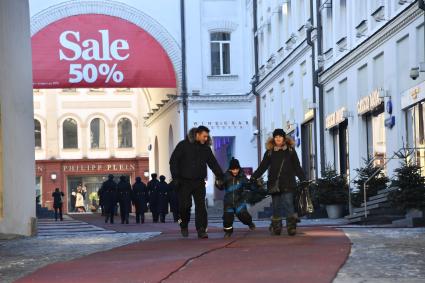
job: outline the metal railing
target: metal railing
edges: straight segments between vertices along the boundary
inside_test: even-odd
[[[366,219],[368,215],[367,206],[367,184],[383,169],[387,166],[387,164],[393,160],[399,160],[406,156],[410,156],[414,153],[419,149],[424,149],[419,147],[408,148],[404,147],[396,151],[392,156],[388,158],[384,158],[386,161],[376,169],[372,175],[363,183],[363,191],[364,197],[363,195],[364,209],[364,216]],[[350,184],[359,177],[363,170],[360,170],[357,174],[353,179],[351,179],[348,185],[349,195],[349,209],[350,215],[353,215],[352,209],[351,196],[351,188]],[[364,168],[368,167],[374,162],[378,159],[378,155],[370,160]],[[416,154],[413,154],[415,160],[416,158]],[[379,157],[380,159],[383,157]]]

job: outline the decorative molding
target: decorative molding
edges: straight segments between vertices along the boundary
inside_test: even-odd
[[[320,83],[326,84],[336,78],[345,71],[361,60],[396,34],[421,16],[423,16],[423,12],[414,5],[412,5],[403,12],[396,16],[393,20],[389,22],[374,34],[367,39],[361,44],[330,66],[320,74],[319,79]]]
[[[232,32],[236,30],[238,26],[238,24],[232,21],[210,21],[212,22],[208,22],[204,23],[204,27],[210,32]]]
[[[182,64],[181,59],[181,49],[178,43],[168,31],[157,21],[145,13],[126,4],[110,0],[101,0],[97,1],[91,0],[83,0],[79,1],[67,1],[50,7],[38,13],[32,17],[30,21],[31,27],[31,37],[45,27],[61,19],[71,16],[89,14],[99,14],[117,17],[130,22],[143,29],[156,39],[168,55],[173,65],[177,79],[178,89],[181,93]]]
[[[207,76],[208,80],[219,81],[235,81],[239,79],[239,76],[237,75],[209,75]]]

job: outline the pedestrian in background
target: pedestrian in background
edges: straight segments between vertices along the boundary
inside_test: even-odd
[[[120,180],[117,186],[118,192],[118,199],[120,208],[121,224],[129,224],[129,214],[131,211],[131,202],[132,190],[130,182],[128,181],[126,176],[120,176]]]
[[[147,187],[142,181],[140,177],[136,177],[136,181],[133,185],[132,189],[132,201],[135,207],[136,221],[136,223],[142,223],[142,225],[145,221],[145,213],[147,210],[148,196],[149,196]]]
[[[160,217],[160,221],[161,223],[165,223],[165,218],[169,211],[169,206],[168,208],[169,202],[169,187],[166,181],[166,177],[162,175],[161,174],[158,189],[158,213]]]
[[[63,206],[63,201],[64,193],[58,188],[57,187],[53,193],[52,192],[53,202],[53,206],[55,214],[55,221],[59,220],[58,219],[58,213],[59,211],[59,215],[60,221],[63,221],[63,214],[62,210]]]
[[[76,208],[77,212],[86,212],[86,210],[84,204],[84,199],[81,187],[80,189],[77,190],[76,197]]]
[[[158,206],[159,202],[159,191],[158,193],[159,186],[159,182],[157,178],[157,173],[152,173],[154,174],[151,174],[152,179],[148,183],[147,188],[148,186],[149,198],[149,208],[152,214],[153,222],[157,224],[159,217],[159,210]]]
[[[114,177],[111,173],[105,182],[103,182],[101,189],[103,193],[104,200],[105,214],[105,223],[108,223],[109,220],[112,225],[114,222],[114,217],[116,208],[117,198],[117,185],[114,181]]]

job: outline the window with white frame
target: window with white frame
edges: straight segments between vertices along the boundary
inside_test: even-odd
[[[326,51],[332,48],[333,46],[333,21],[332,16],[333,13],[332,4],[328,2],[325,2],[322,6],[322,10],[323,28],[324,46],[324,51]]]
[[[304,0],[298,0],[297,11],[298,24],[297,28],[299,28],[305,24],[306,22],[306,15],[305,11],[306,7],[306,1]]]
[[[38,149],[42,148],[41,131],[41,122],[36,119],[34,119],[34,126],[35,144],[35,148]]]
[[[354,0],[355,8],[355,26],[359,25],[362,21],[367,19],[367,0],[356,0],[355,2]]]
[[[364,97],[365,96],[369,94],[368,77],[368,68],[367,64],[365,64],[358,69],[357,85],[358,91],[358,98]]]
[[[292,9],[290,0],[287,0],[283,2],[282,6],[282,10],[284,29],[284,35],[285,33],[284,40],[286,42],[288,40],[291,34],[292,30],[291,9]]]
[[[106,148],[105,137],[105,123],[102,119],[98,118],[96,118],[91,121],[90,126],[90,140],[91,148],[94,149],[102,149]]]
[[[385,76],[384,63],[384,55],[385,54],[381,53],[373,59],[373,89],[375,89],[383,87],[385,82],[384,81]]]
[[[121,118],[118,123],[118,147],[121,148],[131,148],[132,146],[132,124],[129,118]]]
[[[66,149],[77,149],[78,147],[78,126],[77,121],[71,118],[67,118],[63,123],[63,148]]]
[[[211,50],[211,75],[230,75],[230,33],[226,32],[214,32],[210,34]]]
[[[346,37],[347,33],[347,0],[340,0],[339,5],[339,19],[337,27],[338,29],[338,33],[339,39]]]

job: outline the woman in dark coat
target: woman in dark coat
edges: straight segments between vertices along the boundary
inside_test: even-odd
[[[133,185],[132,196],[132,200],[135,207],[136,213],[136,223],[140,223],[140,220],[142,224],[143,224],[145,220],[145,215],[144,215],[147,210],[148,195],[149,195],[147,187],[142,181],[140,177],[136,177],[136,181]]]
[[[168,186],[169,190],[169,198],[170,210],[173,214],[173,216],[174,222],[178,222],[179,218],[178,207],[178,197],[175,184],[173,180],[172,182],[170,182]]]
[[[117,186],[118,190],[118,199],[120,208],[121,224],[129,224],[129,214],[131,210],[131,202],[132,190],[130,182],[128,181],[126,176],[121,176],[119,182]]]
[[[297,221],[294,204],[294,197],[296,190],[296,176],[301,181],[305,181],[305,175],[303,170],[300,165],[298,157],[294,147],[294,141],[289,137],[287,137],[283,129],[275,129],[273,133],[273,137],[268,140],[266,145],[267,151],[266,151],[259,167],[252,175],[252,180],[259,179],[268,169],[268,180],[267,187],[269,189],[277,185],[279,189],[277,193],[272,194],[272,208],[273,212],[272,221],[270,226],[270,230],[273,235],[280,235],[282,228],[282,208],[285,209],[288,234],[292,236],[296,234],[296,227]]]
[[[167,183],[165,181],[166,177],[162,175],[161,174],[158,189],[158,213],[160,217],[160,221],[165,224],[165,218],[169,211],[168,205],[169,199],[169,187]]]

